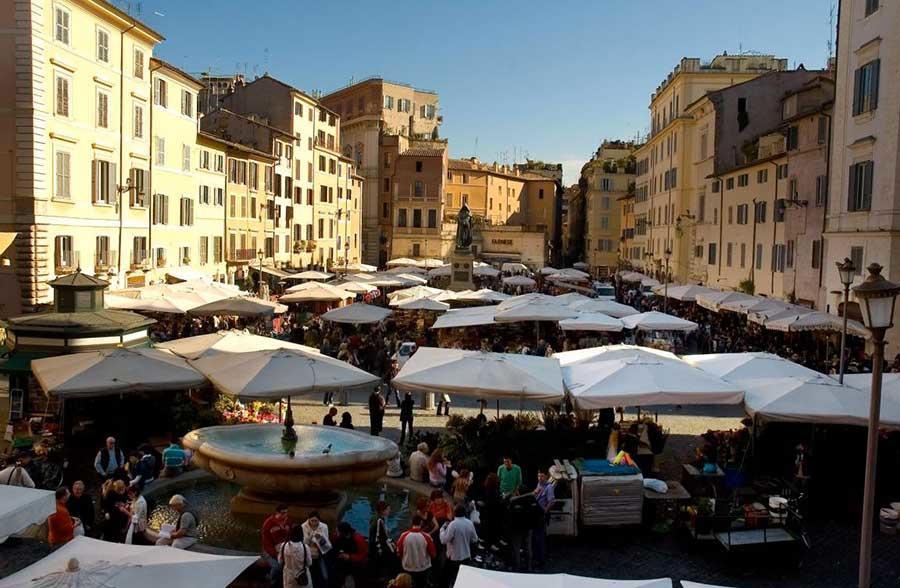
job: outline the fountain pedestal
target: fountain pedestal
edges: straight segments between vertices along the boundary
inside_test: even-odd
[[[300,495],[274,495],[258,493],[248,489],[242,489],[231,499],[230,506],[231,512],[238,515],[247,515],[255,517],[265,517],[272,514],[275,505],[284,504],[288,506],[288,512],[291,518],[296,521],[305,521],[311,512],[318,512],[320,519],[331,527],[335,528],[347,503],[347,495],[343,492],[336,492],[319,495],[304,496]]]

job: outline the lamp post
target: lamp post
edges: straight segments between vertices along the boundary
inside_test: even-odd
[[[845,258],[843,262],[836,262],[841,282],[844,288],[843,308],[842,312],[843,320],[841,338],[839,368],[839,383],[843,384],[845,369],[845,355],[847,328],[847,310],[849,299],[849,291],[852,284],[855,273],[857,269],[854,264],[849,258]]]
[[[258,249],[257,253],[259,262],[259,266],[258,285],[257,293],[260,298],[262,298],[262,286],[263,274],[262,270],[264,253],[262,249]]]
[[[895,303],[900,287],[881,276],[882,267],[876,262],[868,266],[869,275],[863,283],[852,289],[861,303],[863,318],[866,326],[872,334],[873,349],[873,364],[868,429],[866,463],[861,529],[859,572],[858,584],[859,588],[870,588],[872,542],[878,438],[881,398],[881,392],[885,342],[884,338],[886,330],[892,326]]]
[[[672,252],[668,248],[664,252],[665,265],[664,298],[664,313],[667,313],[667,301],[668,297],[667,294],[668,290],[669,272],[669,264]]]

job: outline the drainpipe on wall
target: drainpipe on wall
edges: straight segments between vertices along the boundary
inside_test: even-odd
[[[754,292],[755,290],[755,276],[756,254],[756,243],[757,221],[758,216],[757,213],[757,201],[755,198],[751,200],[754,205],[754,219],[752,233],[751,261],[750,272],[750,279],[754,284]]]
[[[777,165],[773,162],[772,163],[776,168],[776,180],[774,184],[773,209],[773,225],[772,252],[773,250],[771,268],[771,283],[770,288],[772,296],[774,296],[775,261],[774,252],[775,244],[777,236],[777,224],[775,216],[777,211],[778,195]],[[789,161],[789,155],[785,158]]]
[[[820,114],[828,119],[828,133],[826,149],[826,167],[825,171],[826,185],[822,216],[822,243],[820,247],[820,254],[824,259],[824,234],[826,230],[826,226],[829,202],[831,183],[831,178],[830,174],[831,168],[832,140],[832,126],[833,120],[832,115],[823,112]],[[823,284],[824,263],[819,259],[818,285],[820,290]],[[835,78],[836,76],[836,67],[835,69]]]
[[[719,241],[716,247],[721,248],[723,237],[724,237],[723,233],[724,201],[725,184],[721,177],[722,176],[714,175],[715,181],[719,182],[720,204],[717,216],[717,220],[719,225]],[[718,277],[721,278],[721,251],[717,251],[717,269]]]
[[[154,111],[153,88],[153,73],[163,67],[160,65],[155,68],[149,67],[150,92],[149,117],[149,127],[148,131],[150,147],[149,152],[148,175],[148,186],[146,191],[150,196],[150,201],[147,207],[147,251],[148,263],[151,267],[155,266],[155,261],[152,254],[153,250],[152,242],[153,234],[152,232],[154,203],[153,198],[155,194],[153,187],[153,174],[155,142],[153,132]]]
[[[119,186],[124,185],[122,178],[124,166],[124,84],[125,80],[124,75],[124,39],[126,34],[137,26],[136,22],[133,19],[130,26],[120,32],[120,95],[119,108],[120,112],[119,121],[119,161],[118,180]],[[124,217],[124,205],[122,201],[122,193],[117,189],[117,197],[119,222],[118,231],[117,279],[120,281],[120,287],[124,286],[121,282],[123,271],[122,261],[123,243]]]

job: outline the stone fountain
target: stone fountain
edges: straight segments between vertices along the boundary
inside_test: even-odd
[[[288,503],[292,516],[301,518],[316,509],[325,522],[336,523],[347,499],[341,489],[372,484],[385,474],[387,462],[399,454],[398,446],[390,440],[347,429],[314,425],[293,425],[296,439],[290,439],[279,424],[242,424],[238,425],[208,427],[191,431],[183,439],[184,445],[194,452],[193,461],[221,479],[240,485],[241,490],[231,501],[231,511],[238,514],[270,514],[277,503]]]

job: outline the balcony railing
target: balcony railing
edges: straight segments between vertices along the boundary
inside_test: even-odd
[[[231,254],[229,256],[229,260],[234,261],[245,261],[252,260],[257,258],[256,251],[251,248],[237,248],[231,250]]]

